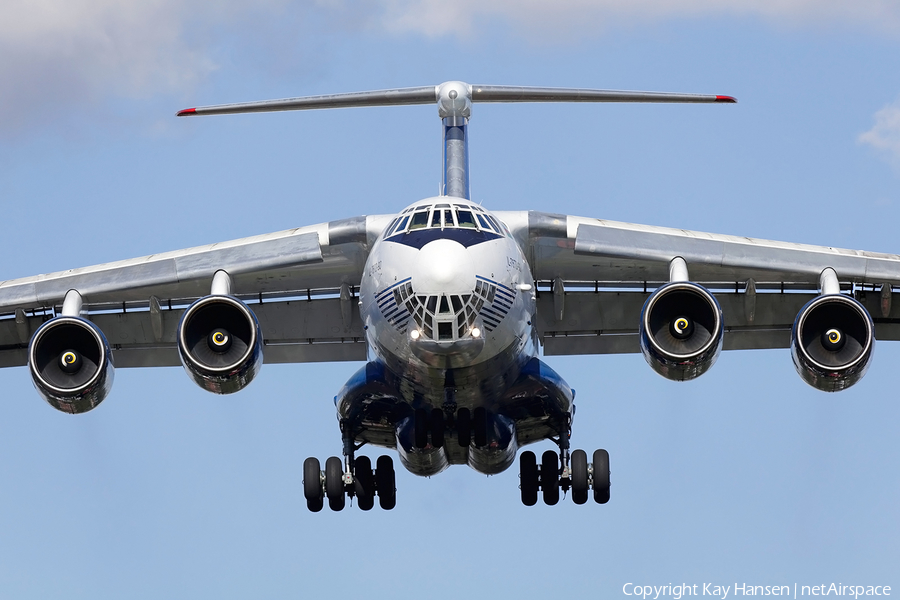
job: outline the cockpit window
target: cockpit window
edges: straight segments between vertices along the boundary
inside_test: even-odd
[[[475,219],[471,211],[467,210],[459,209],[457,212],[457,217],[458,223],[460,228],[465,228],[476,229]]]
[[[410,231],[424,228],[428,226],[428,211],[420,211],[414,213],[412,219],[410,223]]]
[[[502,235],[506,234],[507,230],[499,221],[478,206],[441,203],[426,207],[419,206],[404,210],[399,217],[394,220],[386,230],[385,238],[407,232],[427,228],[433,228],[437,229],[452,228],[478,229]]]
[[[409,219],[408,215],[401,218],[396,219],[388,229],[385,237],[389,237],[399,232],[404,230]]]

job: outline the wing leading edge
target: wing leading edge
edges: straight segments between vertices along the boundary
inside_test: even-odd
[[[211,280],[216,272],[224,269],[232,278],[234,295],[252,305],[265,336],[265,362],[304,362],[330,360],[365,360],[365,349],[360,322],[348,308],[361,277],[370,245],[394,215],[353,218],[237,240],[56,273],[0,282],[0,367],[26,365],[26,350],[31,336],[43,322],[58,314],[68,290],[77,290],[84,299],[84,311],[109,339],[117,367],[180,365],[174,334],[183,311],[191,302],[210,293]]]
[[[692,281],[711,289],[720,304],[725,321],[724,349],[789,348],[791,328],[800,309],[820,293],[819,282],[824,269],[833,268],[844,291],[850,291],[872,315],[877,339],[900,339],[900,308],[892,303],[893,286],[900,285],[900,256],[894,255],[648,226],[532,211],[528,212],[497,212],[525,247],[537,285],[538,294],[536,323],[546,354],[595,354],[640,352],[638,329],[643,305],[652,292],[669,281],[669,263],[676,257],[684,258]]]

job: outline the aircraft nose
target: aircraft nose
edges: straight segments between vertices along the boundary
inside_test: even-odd
[[[438,239],[428,243],[419,251],[413,270],[413,281],[415,292],[419,294],[454,293],[466,294],[471,293],[475,286],[475,275],[474,264],[468,250],[461,244],[451,239]]]

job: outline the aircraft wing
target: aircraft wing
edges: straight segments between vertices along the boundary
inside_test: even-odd
[[[900,256],[896,255],[772,241],[537,212],[495,212],[524,247],[537,285],[537,327],[546,355],[632,353],[640,351],[638,328],[642,307],[651,292],[668,281],[670,261],[677,256],[685,259],[691,280],[713,291],[722,309],[725,327],[723,349],[789,348],[791,326],[801,308],[818,294],[819,277],[824,269],[833,267],[844,291],[852,291],[874,319],[876,339],[900,340],[900,306],[892,305],[892,286],[900,284]]]
[[[181,314],[193,301],[208,294],[214,273],[224,269],[233,279],[233,294],[247,303],[258,317],[265,344],[265,362],[310,362],[366,359],[366,347],[355,299],[370,246],[394,215],[359,217],[226,242],[50,274],[0,282],[0,367],[26,365],[28,341],[41,323],[59,313],[66,293],[73,288],[81,294],[90,319],[105,333],[112,349],[116,367],[181,365],[174,337]]]

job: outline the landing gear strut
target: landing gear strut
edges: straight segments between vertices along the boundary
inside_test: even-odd
[[[609,456],[606,450],[596,450],[593,454],[593,462],[588,464],[586,452],[580,449],[569,452],[569,436],[572,424],[568,422],[565,429],[555,441],[559,447],[559,453],[549,450],[543,453],[539,466],[534,452],[526,451],[520,455],[520,487],[522,502],[527,506],[536,505],[540,489],[545,504],[554,505],[559,502],[560,490],[566,492],[571,489],[573,501],[577,504],[585,504],[588,500],[590,490],[593,489],[594,500],[602,505],[610,500],[610,485]]]
[[[331,457],[326,460],[324,471],[320,470],[319,460],[313,456],[304,460],[303,477],[303,487],[308,509],[314,513],[323,509],[325,497],[332,511],[341,511],[345,506],[347,497],[356,498],[360,509],[367,511],[373,508],[376,494],[382,509],[391,511],[396,505],[395,473],[392,458],[388,456],[381,456],[377,459],[376,468],[372,469],[371,459],[365,456],[355,457],[355,453],[361,446],[355,445],[347,429],[342,426],[344,441],[344,461],[337,457]]]

